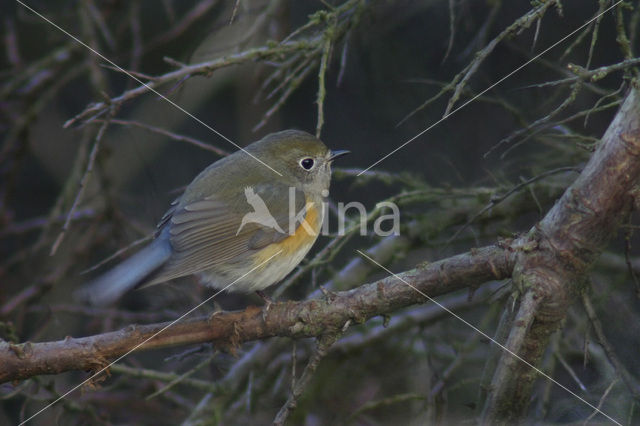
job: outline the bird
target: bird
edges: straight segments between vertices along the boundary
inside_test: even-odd
[[[324,201],[329,192],[332,161],[349,153],[345,150],[331,150],[315,136],[300,130],[285,130],[270,134],[238,151],[214,162],[197,175],[180,197],[175,200],[159,222],[153,240],[141,250],[76,291],[75,295],[78,300],[100,306],[113,304],[130,290],[149,286],[190,275],[198,275],[201,283],[214,289],[245,293],[256,292],[261,295],[264,289],[279,282],[301,262],[315,242],[320,232],[324,218]]]

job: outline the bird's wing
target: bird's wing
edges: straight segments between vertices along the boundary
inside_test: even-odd
[[[151,282],[158,282],[203,271],[220,264],[241,262],[265,246],[280,241],[288,236],[289,224],[289,187],[285,185],[271,184],[262,186],[252,187],[264,202],[266,210],[258,211],[247,202],[244,191],[238,191],[238,199],[223,201],[218,196],[213,195],[176,208],[164,221],[163,225],[169,228],[170,240],[173,252],[170,260]],[[295,208],[294,217],[305,205],[304,193],[300,190],[295,189]],[[246,214],[250,214],[251,220],[246,222],[238,234],[238,230]],[[282,233],[267,224],[275,222],[286,233]]]

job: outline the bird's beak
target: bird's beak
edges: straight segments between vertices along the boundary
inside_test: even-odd
[[[350,153],[350,151],[346,150],[333,150],[330,152],[330,156],[328,159],[329,163],[337,158],[344,156]]]

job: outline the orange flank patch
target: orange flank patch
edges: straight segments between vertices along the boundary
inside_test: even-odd
[[[318,210],[313,202],[306,211],[305,219],[297,228],[294,233],[281,241],[277,243],[271,244],[266,247],[256,254],[256,261],[264,261],[274,255],[279,251],[283,251],[279,255],[294,256],[302,249],[306,255],[306,253],[310,247],[315,241],[320,231],[321,223]]]

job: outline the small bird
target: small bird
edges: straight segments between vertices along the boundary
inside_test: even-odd
[[[95,305],[107,305],[113,303],[129,290],[156,284],[176,278],[194,274],[198,275],[203,283],[216,289],[248,293],[258,292],[280,281],[300,263],[317,239],[324,219],[323,199],[327,196],[330,183],[332,161],[350,151],[331,151],[319,140],[306,132],[295,130],[286,130],[268,135],[240,150],[211,164],[194,179],[161,219],[153,241],[134,255],[76,292],[79,299]]]

